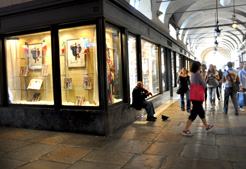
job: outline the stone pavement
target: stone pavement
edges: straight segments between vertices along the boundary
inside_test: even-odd
[[[192,169],[246,169],[246,112],[241,112],[238,117],[233,114],[233,107],[230,105],[229,115],[223,115],[222,110],[223,103],[219,103],[215,111],[206,110],[206,118],[209,123],[214,125],[214,129],[211,132],[207,133],[200,119],[197,118],[190,129],[194,133],[194,137],[183,137],[181,133],[187,121],[188,113],[180,111],[180,105],[179,101],[175,100],[161,106],[156,109],[157,114],[159,114],[156,122],[148,122],[141,119],[119,131],[114,135],[107,137],[60,132],[45,131],[4,127],[0,127],[0,169],[100,169]],[[170,117],[170,121],[165,122],[161,120],[160,114],[164,114]]]

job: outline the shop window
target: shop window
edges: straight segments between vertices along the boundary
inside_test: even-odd
[[[28,34],[19,36],[9,37],[5,38],[6,54],[7,74],[9,103],[14,104],[23,104],[46,105],[54,105],[53,92],[52,68],[51,47],[51,39],[50,32],[40,32],[42,33]]]
[[[171,59],[172,73],[172,87],[176,86],[175,85],[175,65],[174,58],[174,54],[171,50]]]
[[[96,29],[96,25],[90,25],[88,26],[83,26],[71,28],[63,29],[59,30],[60,61],[61,83],[62,101],[62,105],[73,106],[99,106],[98,78],[97,61],[97,52]]]
[[[180,69],[182,68],[180,67],[181,65],[180,55],[177,53],[176,54],[176,76],[178,79]]]
[[[166,86],[165,81],[165,52],[164,54],[165,50],[164,48],[161,48],[161,59],[162,73],[162,83],[163,91],[167,90],[166,89],[165,84]]]
[[[144,88],[145,88],[153,93],[153,95],[155,95],[159,93],[159,76],[158,57],[158,46],[144,40],[141,41],[142,49],[142,70],[143,82]]]
[[[121,51],[121,43],[120,32],[119,30],[108,25],[107,24],[106,31],[106,55],[107,75],[107,81],[108,103],[111,104],[116,103],[122,101],[123,96],[122,75],[122,70]]]
[[[132,103],[132,92],[135,87],[137,83],[137,61],[136,44],[136,37],[129,35],[128,38],[128,52],[129,68],[129,76],[130,80],[129,78],[130,86],[130,103]]]

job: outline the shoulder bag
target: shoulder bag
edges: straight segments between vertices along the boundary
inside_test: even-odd
[[[230,78],[232,82],[232,87],[234,91],[239,91],[239,84],[237,76],[236,78],[236,82],[233,82],[233,80],[229,72],[230,71],[227,71]]]
[[[191,83],[190,86],[190,100],[195,101],[204,101],[205,93],[205,87],[201,84],[202,85],[197,85],[196,82],[197,77],[197,73],[196,72],[195,79],[195,83]]]

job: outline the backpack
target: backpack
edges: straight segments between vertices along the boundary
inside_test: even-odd
[[[217,87],[219,85],[218,81],[215,77],[215,76],[210,74],[209,76],[208,74],[208,85],[211,87]]]

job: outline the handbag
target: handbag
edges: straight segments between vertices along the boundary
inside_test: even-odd
[[[197,76],[197,72],[195,78],[195,83],[191,83],[190,86],[190,100],[195,101],[204,101],[205,93],[205,87],[202,85],[197,85],[196,82]]]
[[[176,92],[177,94],[181,94],[181,88],[179,87]]]
[[[232,79],[230,74],[229,71],[227,71],[230,78],[232,82],[232,85],[233,91],[239,91],[239,84],[237,76],[236,78],[236,82],[233,82],[233,79]]]
[[[240,92],[238,94],[238,105],[241,106],[246,106],[245,102],[246,100],[246,93]]]

